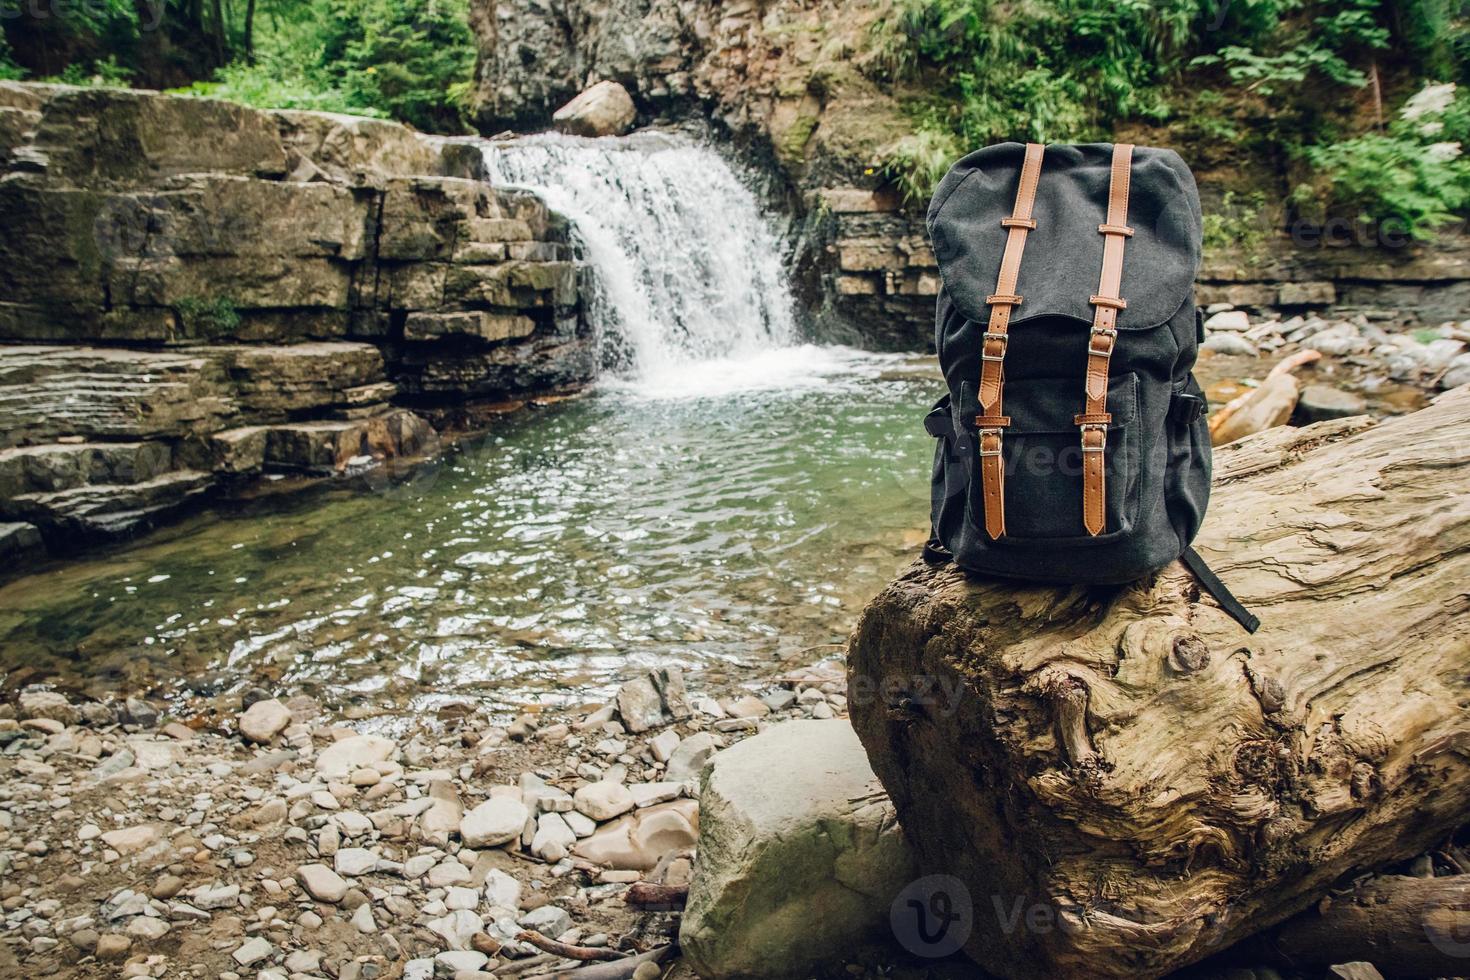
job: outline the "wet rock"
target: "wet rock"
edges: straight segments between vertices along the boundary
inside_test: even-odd
[[[574,135],[593,137],[618,136],[627,133],[632,126],[636,116],[636,110],[630,95],[622,85],[609,79],[590,86],[553,113],[553,126],[560,131]]]
[[[34,689],[28,689],[21,692],[18,700],[19,714],[22,719],[43,719],[56,721],[68,725],[77,723],[79,715],[76,708],[71,705],[63,695],[50,691]]]
[[[699,975],[714,978],[801,977],[841,964],[855,947],[886,934],[891,900],[916,873],[890,802],[880,788],[855,733],[846,721],[793,721],[772,728],[721,752],[703,780],[698,867],[680,930],[680,946]]]
[[[119,960],[125,957],[131,949],[132,941],[128,936],[115,933],[108,933],[97,936],[95,955],[100,961],[108,961]]]
[[[241,715],[238,722],[240,732],[248,740],[263,744],[270,742],[292,722],[290,710],[278,700],[273,698],[258,701],[250,705]]]
[[[1367,402],[1363,396],[1328,385],[1312,384],[1304,387],[1298,400],[1293,420],[1305,424],[1367,413]]]
[[[135,697],[129,697],[124,702],[122,714],[126,722],[142,727],[151,728],[158,723],[160,716],[159,710],[149,702]]]
[[[621,687],[615,699],[616,712],[627,731],[636,734],[677,721],[688,719],[692,714],[681,669],[675,666],[652,671],[644,677],[628,682]]]

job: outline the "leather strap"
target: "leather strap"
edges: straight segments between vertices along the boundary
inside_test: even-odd
[[[1085,387],[1085,410],[1073,420],[1080,427],[1083,462],[1084,525],[1089,535],[1096,536],[1104,531],[1106,520],[1105,462],[1107,431],[1111,418],[1106,406],[1110,359],[1117,342],[1117,314],[1127,306],[1120,296],[1125,242],[1134,232],[1126,225],[1133,144],[1120,143],[1114,145],[1106,222],[1097,228],[1104,237],[1104,253],[1098,293],[1089,299],[1095,310],[1089,340]]]
[[[1008,232],[995,293],[987,298],[990,314],[981,345],[982,360],[978,398],[981,412],[976,418],[986,531],[993,540],[1004,536],[1004,466],[1002,456],[1002,431],[1011,421],[1002,414],[1003,362],[1008,343],[1007,332],[1012,310],[1023,302],[1015,292],[1027,234],[1037,226],[1032,213],[1044,152],[1043,144],[1027,143],[1025,150],[1012,216],[1000,222]]]

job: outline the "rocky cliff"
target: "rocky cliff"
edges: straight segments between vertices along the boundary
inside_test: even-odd
[[[470,144],[430,140],[394,123],[301,112],[259,112],[231,104],[129,91],[0,84],[0,482],[0,551],[72,543],[134,528],[230,483],[271,471],[338,473],[435,450],[439,437],[427,418],[445,419],[470,403],[577,385],[594,371],[590,340],[578,317],[576,274],[563,223],[531,195],[493,189],[479,178],[479,152]]]
[[[612,79],[629,89],[644,124],[696,119],[713,121],[719,137],[752,164],[777,174],[800,221],[795,264],[815,332],[827,338],[887,349],[925,349],[931,343],[934,296],[939,285],[923,222],[923,202],[906,205],[886,182],[881,165],[914,128],[901,103],[915,83],[898,81],[873,37],[873,26],[889,9],[885,0],[838,3],[833,0],[652,0],[632,5],[593,0],[471,0],[480,47],[476,101],[479,124],[486,131],[544,129],[556,108],[593,81]],[[1438,247],[1371,242],[1351,228],[1288,238],[1270,223],[1243,248],[1215,248],[1200,275],[1202,303],[1229,302],[1258,313],[1291,315],[1323,311],[1429,324],[1470,316],[1470,250],[1459,236]],[[1261,162],[1234,160],[1221,146],[1176,145],[1199,179],[1207,210],[1222,215],[1231,192],[1286,191],[1284,174],[1259,172]],[[1144,144],[1179,144],[1167,131],[1137,130],[1125,137]]]

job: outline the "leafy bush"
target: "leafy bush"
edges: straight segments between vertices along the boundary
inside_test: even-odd
[[[237,62],[218,70],[214,81],[198,82],[185,88],[172,90],[177,94],[230,100],[258,108],[299,109],[332,112],[383,118],[389,114],[380,109],[358,103],[338,89],[310,81],[298,70],[282,70],[272,65]]]
[[[1206,252],[1237,248],[1250,253],[1264,241],[1268,230],[1264,194],[1259,192],[1249,195],[1241,195],[1234,191],[1226,191],[1219,207],[1206,211],[1203,217],[1203,245]]]
[[[1470,137],[1470,105],[1453,83],[1429,86],[1408,101],[1385,131],[1368,133],[1336,142],[1303,148],[1301,154],[1313,169],[1313,179],[1293,191],[1293,201],[1310,217],[1320,220],[1346,210],[1354,211],[1359,219],[1376,225],[1387,234],[1406,234],[1419,240],[1432,237],[1435,228],[1448,224],[1470,207],[1470,162],[1463,153],[1463,142]]]
[[[334,0],[324,19],[322,73],[335,82],[353,103],[375,107],[424,130],[439,132],[461,132],[465,130],[464,109],[475,59],[474,37],[468,25],[467,0],[428,0],[422,3],[404,3],[400,0]]]

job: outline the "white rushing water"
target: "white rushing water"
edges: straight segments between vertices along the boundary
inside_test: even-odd
[[[796,334],[791,296],[777,238],[764,219],[755,196],[716,152],[678,137],[644,133],[621,139],[590,139],[548,134],[486,144],[485,156],[492,183],[532,188],[556,211],[572,220],[580,256],[592,268],[593,280],[586,310],[601,338],[604,363],[653,395],[708,393],[782,384],[781,378],[823,374],[825,355],[816,347],[792,347]]]

